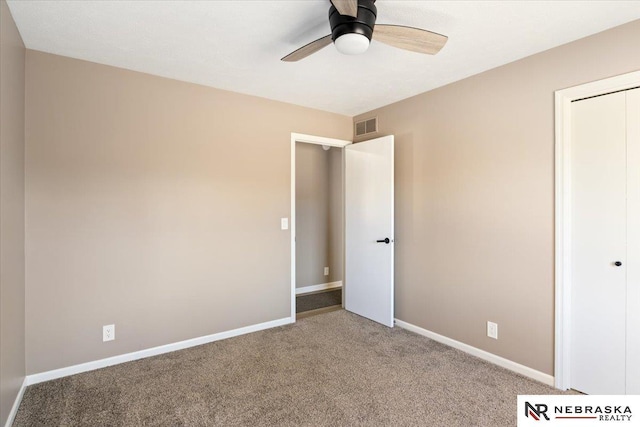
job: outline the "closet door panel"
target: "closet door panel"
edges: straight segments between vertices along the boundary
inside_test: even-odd
[[[572,233],[571,384],[573,388],[588,394],[625,394],[626,322],[626,217],[627,213],[626,194],[627,179],[626,168],[626,96],[623,92],[573,102],[572,107],[571,174],[572,186]]]
[[[627,98],[627,119],[627,217],[628,221],[627,250],[628,265],[627,274],[627,345],[626,366],[627,370],[626,387],[626,394],[640,394],[640,89],[635,89],[626,92]]]

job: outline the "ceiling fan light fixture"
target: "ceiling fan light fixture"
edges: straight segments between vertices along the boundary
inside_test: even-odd
[[[370,42],[369,38],[362,34],[354,33],[348,33],[340,36],[336,39],[334,43],[336,48],[340,53],[348,55],[357,55],[366,52],[369,46]]]
[[[434,55],[440,51],[447,41],[446,36],[423,29],[398,25],[382,24],[376,25],[377,11],[374,0],[331,0],[331,6],[329,10],[329,21],[331,29],[331,34],[320,38],[305,45],[280,59],[286,62],[293,62],[298,61],[324,48],[333,42],[340,53],[348,55],[355,55],[367,52],[371,39],[388,45],[417,53]]]

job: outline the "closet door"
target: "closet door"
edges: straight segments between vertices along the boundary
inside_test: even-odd
[[[626,298],[627,288],[626,273],[628,268],[626,255],[627,239],[627,213],[626,96],[625,91],[574,102],[572,106],[571,176],[572,188],[572,284],[571,317],[571,387],[588,394],[625,394],[626,370]]]
[[[627,98],[627,204],[628,231],[627,254],[628,259],[627,280],[627,348],[626,365],[627,371],[626,394],[640,394],[640,89],[635,89],[626,92]]]

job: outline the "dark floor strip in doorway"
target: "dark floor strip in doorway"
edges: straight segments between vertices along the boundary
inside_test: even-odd
[[[301,295],[296,297],[296,313],[300,313],[323,308],[337,306],[341,306],[342,302],[342,289],[334,289],[336,290],[325,291],[314,293]]]

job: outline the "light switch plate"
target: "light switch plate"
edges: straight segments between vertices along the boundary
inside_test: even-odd
[[[288,218],[281,218],[281,230],[288,230],[289,227],[288,222]]]
[[[494,339],[498,339],[498,327],[497,323],[492,322],[488,321],[487,324],[487,336]]]

